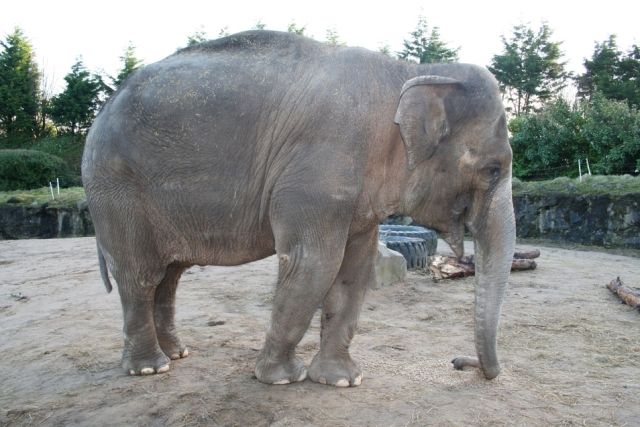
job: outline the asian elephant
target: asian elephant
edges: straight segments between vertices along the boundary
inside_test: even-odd
[[[181,274],[192,265],[238,265],[277,254],[279,270],[270,325],[254,371],[259,382],[285,384],[306,379],[337,386],[356,386],[362,382],[362,372],[348,353],[366,290],[374,275],[379,221],[394,213],[403,213],[438,231],[457,255],[462,255],[465,226],[476,240],[475,338],[477,358],[455,358],[454,367],[477,366],[489,380],[501,372],[495,349],[498,324],[515,242],[515,230],[511,191],[511,155],[501,97],[495,79],[484,68],[461,64],[422,65],[401,61],[359,48],[335,47],[292,34],[254,30],[189,47],[132,74],[102,108],[88,134],[82,162],[82,177],[95,227],[101,276],[110,291],[109,270],[117,283],[124,314],[123,368],[132,375],[167,372],[171,360],[189,354],[177,335],[173,317],[176,288]],[[318,306],[322,305],[320,349],[307,369],[294,352]]]

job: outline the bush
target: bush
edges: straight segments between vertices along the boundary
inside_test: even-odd
[[[12,149],[0,150],[0,191],[4,191],[39,188],[47,185],[49,181],[54,181],[59,177],[61,186],[65,187],[77,184],[77,182],[66,163],[61,158],[39,151],[34,150]]]
[[[509,124],[509,130],[512,134],[511,141],[513,152],[513,170],[514,176],[524,179],[538,179],[551,178],[562,175],[577,176],[576,163],[577,159],[587,157],[588,148],[584,142],[579,132],[582,119],[581,111],[570,105],[564,99],[559,99],[554,102],[546,105],[542,112],[518,116],[511,120]]]
[[[600,174],[633,174],[640,166],[640,112],[634,108],[630,108],[625,102],[610,100],[597,93],[591,100],[571,105],[561,98],[546,105],[540,113],[523,115],[512,119],[509,123],[513,153],[513,175],[519,178],[531,180],[567,176],[574,177],[578,175],[578,159],[582,161],[582,172],[587,173],[585,159],[589,160],[592,172]]]
[[[57,156],[65,161],[75,175],[79,177],[81,172],[81,163],[84,145],[84,138],[70,135],[63,135],[65,136],[47,137],[35,141],[29,148],[31,149],[41,151],[51,155]]]

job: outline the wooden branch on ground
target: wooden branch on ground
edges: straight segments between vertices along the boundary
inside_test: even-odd
[[[428,267],[436,280],[473,276],[475,272],[474,256],[465,256],[459,259],[452,256],[435,255],[429,259]],[[511,271],[533,270],[538,266],[532,258],[539,257],[540,253],[538,249],[534,251],[522,252],[516,253],[512,262]]]
[[[621,301],[632,307],[640,309],[640,290],[636,290],[632,288],[625,286],[618,276],[617,278],[606,285],[607,288],[621,299]]]
[[[540,255],[540,250],[536,249],[535,250],[529,251],[525,251],[515,252],[513,257],[515,258],[513,259],[534,259],[539,257]]]

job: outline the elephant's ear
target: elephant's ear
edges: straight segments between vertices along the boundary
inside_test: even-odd
[[[448,93],[462,85],[459,81],[446,77],[430,75],[416,77],[407,81],[403,86],[394,122],[399,125],[402,138],[406,147],[408,159],[408,168],[413,169],[420,163],[433,155],[439,142],[449,133],[449,127],[444,100]]]

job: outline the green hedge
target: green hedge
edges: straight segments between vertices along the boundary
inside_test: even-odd
[[[77,184],[77,178],[74,177],[64,160],[58,157],[40,151],[19,149],[6,149],[0,151],[0,191],[4,191],[39,188],[47,185],[51,181],[55,182],[56,178],[60,178],[60,185],[65,187]]]
[[[84,139],[77,136],[63,135],[64,136],[46,137],[35,141],[29,146],[24,148],[41,151],[45,153],[59,157],[65,161],[73,174],[79,177],[81,172],[81,163],[84,145]]]

